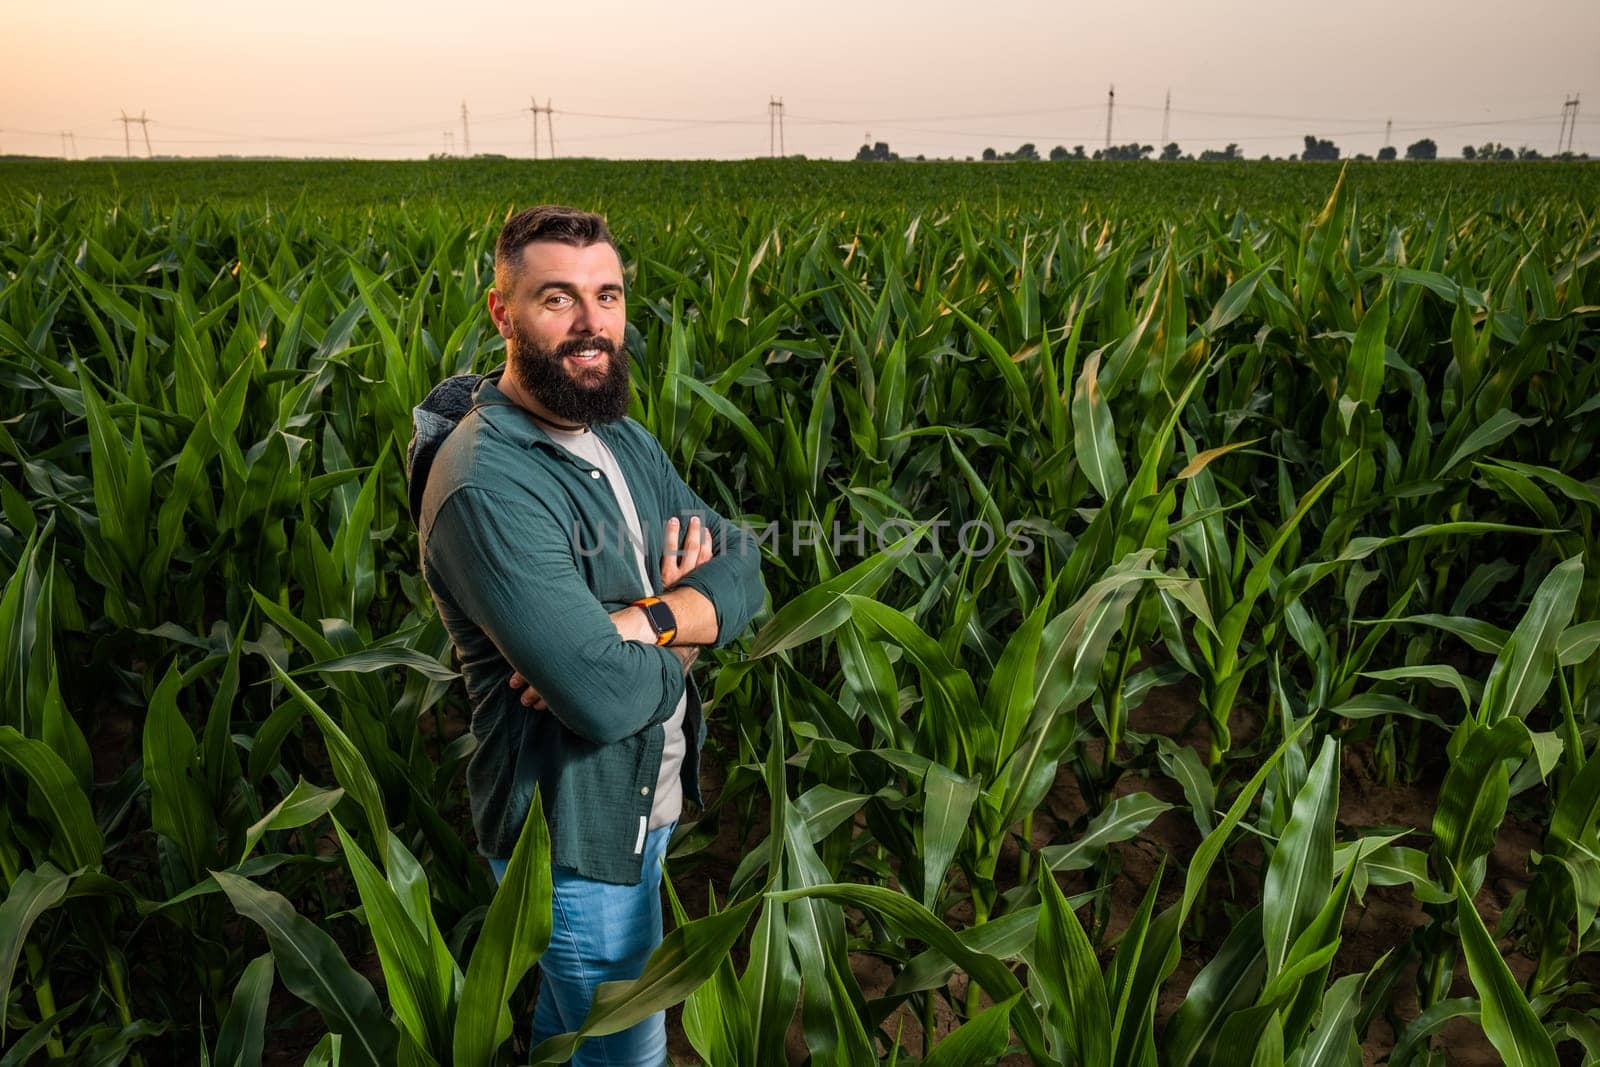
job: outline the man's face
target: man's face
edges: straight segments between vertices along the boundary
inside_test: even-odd
[[[522,268],[510,299],[503,303],[509,363],[519,382],[558,419],[586,424],[621,419],[626,413],[629,396],[628,357],[624,347],[625,308],[621,262],[609,244],[575,246],[549,241],[536,241],[524,247]]]

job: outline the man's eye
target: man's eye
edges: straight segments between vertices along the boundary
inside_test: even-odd
[[[563,306],[570,301],[570,297],[565,294],[553,294],[547,300],[547,306],[556,307]]]
[[[613,304],[620,301],[620,294],[608,292],[600,295],[600,300],[602,303]]]

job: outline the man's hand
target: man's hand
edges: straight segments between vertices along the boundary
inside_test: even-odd
[[[680,523],[676,516],[668,521],[661,567],[663,588],[670,588],[701,564],[710,560],[713,555],[712,532],[695,516],[690,518],[687,528],[683,530],[683,546],[678,546]]]
[[[527,680],[517,671],[513,671],[509,680],[509,684],[512,689],[521,689],[520,702],[524,707],[539,711],[548,710],[548,703],[538,691],[528,684]]]

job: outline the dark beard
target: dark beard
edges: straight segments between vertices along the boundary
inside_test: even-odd
[[[605,337],[567,340],[552,350],[544,350],[524,332],[514,319],[508,346],[508,361],[519,382],[558,420],[586,425],[621,420],[627,413],[630,397],[629,357],[625,348],[619,349]],[[588,376],[583,380],[572,378],[563,362],[564,358],[590,348],[607,353],[604,376],[596,380]]]

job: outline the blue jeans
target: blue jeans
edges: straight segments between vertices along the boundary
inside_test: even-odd
[[[627,886],[589,880],[561,867],[553,869],[552,933],[549,947],[539,962],[540,976],[533,1020],[533,1046],[557,1034],[576,1031],[586,1018],[599,983],[637,979],[663,937],[660,885],[663,858],[674,824],[648,832],[643,851],[643,875],[639,885]],[[584,1040],[570,1062],[575,1067],[658,1067],[668,1061],[664,1011],[623,1032]],[[497,882],[505,876],[506,860],[489,860]]]

